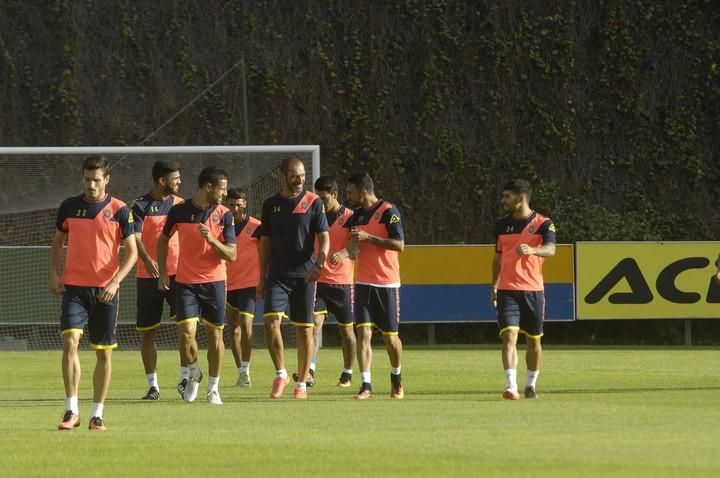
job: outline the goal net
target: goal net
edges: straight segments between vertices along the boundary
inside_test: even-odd
[[[0,350],[62,349],[59,331],[60,299],[48,291],[49,246],[54,233],[57,208],[64,199],[81,193],[82,162],[89,155],[102,155],[110,162],[110,182],[106,191],[128,204],[152,189],[152,166],[157,159],[174,159],[180,163],[182,179],[179,195],[187,199],[196,191],[198,174],[205,166],[217,166],[228,172],[228,187],[243,187],[248,193],[248,212],[259,219],[263,200],[279,191],[277,171],[282,160],[291,155],[302,157],[306,170],[306,189],[311,189],[320,172],[319,145],[289,146],[96,147],[0,148],[0,284]],[[136,299],[136,284],[134,270],[123,282],[120,289],[120,309],[118,339],[120,348],[139,348],[139,334],[135,331]],[[158,347],[176,348],[175,325],[169,322],[167,309],[162,326],[158,332]],[[284,334],[291,344],[294,340],[294,334],[289,330]],[[257,341],[262,339],[262,334],[255,334]],[[198,338],[202,343],[204,334],[199,333]],[[83,346],[88,347],[87,339],[83,338]]]

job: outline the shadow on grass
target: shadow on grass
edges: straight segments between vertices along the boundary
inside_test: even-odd
[[[567,395],[626,394],[641,393],[657,393],[699,391],[720,391],[720,386],[706,386],[702,387],[640,387],[618,388],[580,389],[542,389],[538,392],[544,397]],[[501,391],[495,390],[487,391],[445,391],[441,392],[427,391],[406,391],[405,401],[416,401],[415,399],[426,401],[471,401],[492,402],[500,400]],[[34,398],[21,400],[11,399],[0,399],[0,408],[20,407],[55,406],[64,400],[61,398]],[[186,403],[179,399],[171,399],[154,402],[131,398],[108,398],[106,403],[140,406],[156,406],[152,403],[182,405]],[[227,397],[223,398],[225,404],[238,403],[281,403],[295,400],[289,394],[279,399],[273,399],[255,396],[239,397]],[[311,395],[304,403],[355,402],[354,395],[320,393]],[[370,402],[383,401],[402,402],[390,398],[388,393],[375,393]],[[198,398],[196,403],[203,405],[205,401]]]

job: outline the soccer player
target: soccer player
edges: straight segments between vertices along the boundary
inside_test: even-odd
[[[234,223],[232,213],[220,203],[227,190],[228,176],[223,170],[213,167],[202,169],[198,179],[198,189],[191,199],[174,206],[170,211],[157,245],[159,277],[158,288],[169,291],[168,252],[170,239],[177,232],[180,250],[176,278],[176,322],[178,326],[179,348],[187,367],[181,367],[181,380],[177,388],[186,402],[195,401],[203,375],[197,363],[197,345],[196,336],[197,324],[201,317],[206,326],[208,371],[207,401],[214,405],[222,405],[218,387],[224,351],[223,335],[226,294],[226,267],[223,261],[234,261],[236,256]]]
[[[536,399],[536,384],[539,372],[542,353],[541,342],[545,305],[542,267],[545,257],[554,256],[556,251],[555,227],[551,219],[531,210],[529,206],[532,190],[530,183],[522,179],[515,179],[504,185],[501,202],[506,215],[496,222],[496,251],[492,267],[492,284],[491,299],[496,307],[500,336],[502,340],[502,359],[506,381],[506,387],[502,395],[506,400],[519,400],[517,380],[517,345],[518,333],[525,335],[527,346],[526,354],[527,378],[524,394],[526,398]]]
[[[160,394],[157,372],[157,352],[155,342],[156,332],[161,323],[164,300],[169,304],[171,320],[175,315],[175,276],[177,268],[179,246],[177,237],[173,237],[168,244],[167,270],[170,282],[169,290],[160,290],[157,286],[159,271],[156,256],[157,244],[170,209],[183,200],[177,196],[181,182],[179,163],[171,160],[159,160],[153,165],[152,174],[154,183],[152,191],[136,199],[132,205],[132,209],[139,260],[136,267],[137,287],[137,302],[136,329],[141,335],[141,355],[149,388],[142,400],[159,400]]]
[[[382,333],[391,365],[391,399],[402,399],[404,395],[401,373],[402,345],[399,335],[400,307],[400,285],[399,254],[404,248],[404,234],[399,211],[395,206],[375,195],[373,179],[366,173],[356,173],[347,180],[347,200],[351,207],[357,208],[347,224],[351,229],[348,247],[350,257],[358,260],[358,272],[355,287],[355,307],[357,335],[358,361],[361,373],[361,386],[356,398],[362,400],[368,399],[372,396],[371,373],[372,358],[371,341],[374,326]]]
[[[58,428],[64,431],[79,426],[78,390],[81,370],[78,349],[85,322],[87,321],[91,347],[96,351],[97,361],[93,376],[93,402],[89,430],[105,430],[103,415],[105,400],[111,380],[111,352],[117,346],[116,333],[120,283],[132,269],[137,257],[132,215],[126,204],[105,192],[110,179],[107,160],[103,157],[94,156],[84,159],[82,171],[83,194],[62,201],[57,216],[56,231],[52,242],[49,277],[49,288],[56,295],[62,294],[61,317],[61,330],[63,342],[62,369],[66,398],[66,411]],[[68,247],[61,279],[58,274],[66,238]],[[124,261],[119,265],[119,249],[121,241],[125,247]]]
[[[306,379],[314,350],[313,331],[314,323],[313,316],[316,282],[324,268],[329,248],[328,226],[321,199],[313,193],[304,190],[305,170],[302,160],[296,156],[283,159],[279,172],[282,188],[281,192],[265,200],[263,205],[260,246],[260,277],[257,288],[258,296],[265,296],[264,315],[265,340],[276,370],[276,376],[273,382],[270,397],[279,399],[290,380],[284,363],[284,349],[280,325],[289,304],[291,323],[296,326],[298,351],[298,376],[293,393],[296,399],[307,399]],[[315,239],[319,243],[315,254]]]
[[[329,229],[330,246],[327,261],[318,281],[314,315],[315,325],[314,331],[315,353],[310,365],[308,384],[314,384],[319,338],[321,337],[323,325],[329,311],[336,318],[340,332],[344,367],[337,384],[340,387],[350,387],[352,383],[352,369],[353,359],[356,353],[356,340],[354,328],[353,305],[353,287],[354,263],[350,260],[346,247],[351,233],[345,225],[354,212],[338,202],[339,189],[337,182],[333,176],[321,176],[315,181],[314,190],[323,202]]]
[[[225,204],[233,214],[235,225],[235,232],[237,255],[236,260],[227,264],[227,313],[229,327],[231,348],[238,371],[237,387],[251,387],[250,368],[250,362],[252,350],[252,328],[256,305],[256,288],[259,278],[259,245],[260,221],[247,213],[247,193],[241,188],[232,188],[228,190]]]

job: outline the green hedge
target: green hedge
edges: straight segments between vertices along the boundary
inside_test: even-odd
[[[149,0],[81,2],[58,0],[43,3],[6,0],[0,6],[0,142],[4,145],[136,145],[242,57],[247,61],[251,143],[258,144],[320,143],[324,171],[343,176],[362,168],[374,175],[380,192],[402,208],[409,243],[492,242],[492,224],[498,213],[499,184],[516,175],[528,178],[538,186],[534,205],[555,217],[561,242],[596,239],[715,239],[720,231],[717,218],[720,82],[718,78],[720,3],[684,0],[483,2],[452,0],[416,0],[351,2],[301,1],[154,2]],[[148,144],[240,144],[244,143],[240,70],[236,70],[150,140]]]

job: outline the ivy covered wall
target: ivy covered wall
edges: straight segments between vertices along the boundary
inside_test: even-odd
[[[408,243],[491,242],[501,183],[512,177],[526,177],[536,184],[535,206],[555,218],[560,240],[695,240],[720,238],[718,203],[720,195],[720,77],[720,2],[709,0],[512,0],[282,1],[229,1],[73,0],[32,1],[4,0],[0,5],[0,144],[4,146],[77,145],[134,145],[140,142],[243,57],[247,66],[250,141],[254,144],[321,144],[323,172],[344,176],[362,168],[374,175],[379,192],[402,208]],[[237,69],[147,142],[154,145],[244,144],[241,69]]]

